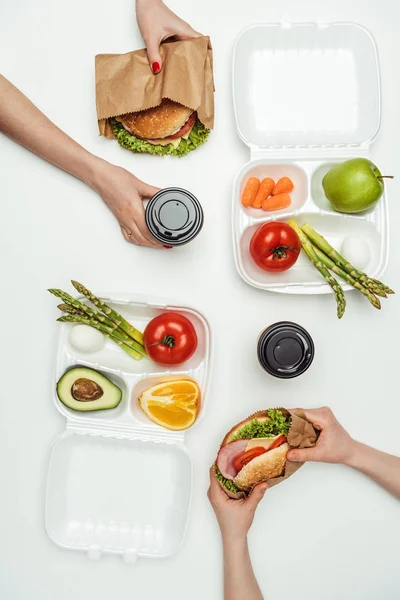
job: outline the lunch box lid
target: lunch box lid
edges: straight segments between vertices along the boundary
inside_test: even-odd
[[[182,544],[186,529],[192,489],[192,463],[186,447],[182,444],[155,438],[132,438],[109,432],[86,431],[68,427],[56,440],[51,451],[47,483],[45,525],[47,533],[54,543],[65,549],[85,551],[90,559],[99,559],[105,554],[118,554],[126,563],[134,564],[139,556],[160,558],[169,556],[176,552]]]
[[[234,45],[233,62],[233,88],[234,108],[238,132],[243,141],[252,149],[272,150],[297,148],[318,149],[333,147],[367,147],[379,130],[381,114],[379,67],[376,45],[371,34],[362,26],[351,23],[338,23],[323,25],[302,23],[293,25],[271,24],[260,24],[249,26],[239,34]]]
[[[99,294],[99,296],[142,331],[146,323],[160,313],[171,311],[185,314],[194,324],[198,338],[198,349],[185,365],[166,367],[145,360],[136,362],[111,342],[92,356],[74,350],[69,341],[70,324],[62,324],[59,329],[59,337],[54,374],[54,402],[57,409],[67,419],[65,431],[56,438],[51,450],[48,470],[45,512],[45,528],[50,539],[61,548],[86,552],[88,557],[95,560],[107,554],[119,555],[127,564],[134,564],[138,557],[161,558],[174,554],[182,545],[185,535],[191,500],[192,482],[192,461],[185,443],[185,431],[172,431],[152,423],[138,406],[137,398],[144,390],[161,381],[190,378],[197,380],[202,392],[200,413],[193,427],[202,420],[207,399],[211,354],[211,338],[209,325],[201,313],[191,308],[172,303],[131,294]],[[121,403],[113,409],[90,412],[73,411],[60,402],[55,391],[57,381],[70,368],[77,365],[96,369],[122,390]]]

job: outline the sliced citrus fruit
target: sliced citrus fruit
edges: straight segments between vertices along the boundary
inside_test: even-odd
[[[186,429],[193,425],[198,415],[200,404],[200,390],[198,384],[194,381],[190,379],[183,379],[163,382],[145,390],[140,396],[138,400],[140,406],[147,416],[155,423],[165,428],[172,430],[181,430]]]

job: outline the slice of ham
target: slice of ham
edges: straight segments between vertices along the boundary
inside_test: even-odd
[[[219,470],[224,477],[228,479],[234,479],[238,473],[233,464],[237,456],[242,455],[245,451],[249,440],[245,439],[242,439],[231,442],[227,444],[221,448],[218,454],[217,461],[217,466]]]
[[[189,117],[184,125],[176,132],[168,137],[170,139],[175,139],[181,137],[187,133],[194,125],[197,119],[197,113],[195,110]]]
[[[228,479],[234,479],[239,471],[234,465],[236,459],[244,454],[245,452],[254,448],[263,448],[266,452],[278,447],[286,442],[286,436],[282,434],[269,438],[255,438],[250,440],[246,439],[233,441],[227,444],[220,449],[217,459],[217,466],[223,476]]]

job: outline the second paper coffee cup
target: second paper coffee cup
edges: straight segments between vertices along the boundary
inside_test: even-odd
[[[278,322],[265,329],[261,334],[258,341],[257,350],[257,354],[260,365],[269,373],[279,378],[288,379],[298,376],[308,369],[312,362],[314,357],[314,343],[309,333],[301,326],[292,322]]]

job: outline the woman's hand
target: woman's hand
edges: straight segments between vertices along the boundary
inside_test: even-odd
[[[152,197],[159,189],[146,184],[124,169],[113,165],[91,154],[57,127],[12,84],[0,75],[0,130],[12,139],[46,160],[83,181],[98,193],[116,217],[126,240],[133,243],[155,247],[162,247],[151,235],[146,227],[142,199]]]
[[[207,494],[217,518],[220,527],[223,540],[237,541],[246,538],[248,532],[252,524],[257,506],[263,497],[268,486],[265,482],[255,486],[250,495],[245,499],[234,500],[229,498],[221,488],[215,476],[214,465],[210,470],[210,486]]]
[[[123,235],[126,241],[139,245],[159,248],[163,246],[153,238],[147,228],[144,214],[143,199],[151,197],[160,190],[145,183],[126,170],[106,162],[102,161],[94,176],[92,186],[113,213],[119,223]]]
[[[316,446],[312,448],[298,449],[290,450],[287,456],[288,460],[302,462],[311,461],[331,463],[348,463],[351,457],[354,452],[356,443],[338,421],[332,412],[327,406],[323,408],[304,410],[305,418],[311,422],[315,429],[321,431]]]
[[[176,15],[160,0],[136,0],[136,10],[137,22],[141,33],[147,48],[149,62],[154,73],[160,72],[162,68],[162,61],[159,50],[160,43],[166,39],[172,37],[182,40],[200,36],[201,34],[195,31],[191,26]]]

